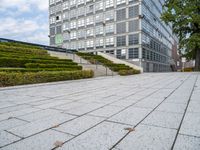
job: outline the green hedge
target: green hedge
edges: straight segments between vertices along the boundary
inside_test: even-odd
[[[24,67],[29,68],[75,68],[82,69],[82,66],[75,65],[61,64],[47,64],[33,63],[28,63],[24,65],[26,66]]]
[[[70,71],[83,70],[81,69],[83,68],[79,67],[74,68],[76,67],[72,68],[0,68],[0,72],[33,72],[48,71]]]
[[[132,69],[128,70],[119,70],[118,74],[119,72],[119,75],[124,76],[129,75],[140,74],[140,71],[139,70]]]
[[[78,64],[71,61],[73,60],[65,60],[59,61],[49,60],[31,59],[15,58],[4,57],[0,57],[0,67],[25,67],[25,64],[30,63],[37,63],[52,64],[63,64],[76,65]]]
[[[0,72],[0,87],[8,86],[21,85],[26,84],[30,84],[41,83],[58,81],[71,80],[87,78],[89,78],[93,77],[94,74],[93,71],[89,70],[85,71],[70,71],[72,72],[64,71],[49,71],[33,73],[32,72],[22,73],[16,73]]]

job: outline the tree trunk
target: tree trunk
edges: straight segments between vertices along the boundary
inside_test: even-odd
[[[195,60],[195,71],[200,71],[200,49],[197,49],[195,53],[196,53]]]

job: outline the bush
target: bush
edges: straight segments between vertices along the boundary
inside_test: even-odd
[[[69,71],[82,70],[82,69],[81,67],[77,68],[79,67],[74,68],[76,67],[72,68],[0,68],[0,72],[33,72],[48,71]]]
[[[194,70],[193,66],[192,68],[186,68],[182,69],[182,72],[193,72]]]
[[[47,64],[33,63],[28,63],[24,65],[26,66],[24,67],[29,68],[71,68],[82,69],[82,66],[75,65],[61,64]]]
[[[14,73],[4,72],[0,72],[0,87],[8,86],[21,85],[26,84],[30,84],[41,83],[58,81],[71,80],[81,79],[85,78],[89,78],[93,77],[94,74],[93,71],[89,70],[85,71],[49,71],[33,73],[34,72],[20,73]]]
[[[25,64],[30,63],[36,63],[51,64],[65,64],[72,65],[76,65],[78,64],[71,61],[73,60],[63,60],[61,61],[57,60],[59,61],[55,60],[57,61],[51,60],[45,60],[35,59],[31,59],[15,58],[3,57],[2,59],[0,56],[0,67],[25,67]]]
[[[119,70],[118,74],[119,72],[119,75],[124,76],[129,75],[140,74],[140,71],[138,70],[133,69],[129,70]]]

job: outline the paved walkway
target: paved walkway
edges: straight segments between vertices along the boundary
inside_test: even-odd
[[[56,83],[6,88],[0,89],[0,149],[5,150],[47,150],[51,149],[66,150],[106,150],[110,149],[117,150],[144,150],[148,149],[155,150],[159,150],[163,149],[168,150],[172,149],[177,150],[200,150],[200,73],[150,73],[146,74],[124,77],[117,76],[113,77],[105,77],[85,80],[61,82]]]

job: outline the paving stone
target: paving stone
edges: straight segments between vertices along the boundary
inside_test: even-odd
[[[179,134],[176,141],[174,148],[174,150],[199,150],[200,148],[200,138],[193,137],[191,136],[181,135]]]
[[[1,108],[0,110],[0,114],[6,113],[19,110],[27,108],[30,108],[30,105],[24,104],[20,104],[22,105],[17,105],[5,108]]]
[[[112,106],[108,105],[109,106],[106,106],[97,110],[90,113],[88,113],[95,116],[108,117],[109,117],[115,114],[123,109],[123,107],[116,106]]]
[[[12,106],[15,106],[16,104],[9,102],[0,102],[0,109],[5,108]]]
[[[82,107],[78,107],[65,111],[67,113],[78,115],[82,115],[86,113],[88,113],[92,111],[105,105],[105,104],[91,103],[90,104],[86,104],[81,106]]]
[[[13,118],[12,119],[4,120],[5,121],[0,121],[0,131],[5,130],[6,130],[16,127],[21,126],[27,124],[27,122],[17,119]]]
[[[113,146],[118,140],[124,136],[127,132],[127,131],[123,129],[127,127],[127,126],[119,124],[112,123],[108,122],[104,122],[95,127],[74,139],[64,144],[59,150],[81,150],[85,149],[90,150],[96,150],[100,149],[103,150],[107,150]]]
[[[39,120],[46,117],[60,113],[61,112],[57,110],[47,109],[45,110],[43,110],[35,112],[25,115],[19,117],[17,118],[21,119],[32,122],[32,121]]]
[[[157,111],[161,111],[175,113],[182,113],[180,114],[184,113],[184,112],[186,108],[186,104],[180,104],[172,103],[168,103],[164,101],[158,108],[156,108]]]
[[[113,103],[109,104],[112,106],[126,107],[130,106],[136,103],[138,100],[137,99],[123,100],[125,99],[118,101],[117,101]]]
[[[46,131],[41,133],[30,137],[22,140],[16,143],[10,145],[3,148],[1,149],[4,150],[28,150],[26,149],[35,150],[48,150],[52,149],[56,147],[55,144],[57,142],[61,142],[61,143],[66,141],[72,138],[73,136],[63,133],[52,130],[48,130]]]
[[[180,134],[192,135],[195,136],[200,137],[200,113],[186,113],[186,114],[183,121],[180,131]]]
[[[135,104],[134,106],[142,107],[147,108],[152,108],[153,109],[159,105],[164,99],[162,98],[146,98],[142,100]]]
[[[66,104],[71,102],[72,101],[61,100],[63,101],[59,100],[61,101],[55,101],[57,100],[53,101],[49,103],[36,106],[35,107],[43,109],[51,108],[57,106]]]
[[[170,128],[178,129],[179,126],[182,118],[183,114],[173,113],[163,112],[157,111],[155,111],[151,113],[142,123],[143,124],[152,125],[161,127]]]
[[[5,131],[0,131],[0,148],[3,146],[7,145],[16,141],[20,140],[20,138],[9,133]]]
[[[87,115],[83,116],[68,122],[63,124],[56,128],[54,129],[56,130],[72,134],[73,135],[77,135],[85,131],[99,123],[103,121],[104,119],[99,117],[89,116],[85,116]]]
[[[53,107],[51,107],[59,110],[67,111],[65,110],[68,110],[73,109],[78,107],[82,107],[85,103],[79,102],[72,102],[70,103],[61,105]]]
[[[143,150],[148,149],[153,150],[170,149],[172,145],[176,134],[176,130],[169,129],[165,128],[156,127],[143,125],[138,125],[140,126],[136,127],[135,131],[132,132],[125,138],[115,147],[119,149],[120,150]]]
[[[9,130],[8,131],[12,133],[21,137],[27,137],[32,135],[43,131],[53,127],[70,120],[76,117],[70,115],[59,113],[61,114],[58,114],[51,116],[48,117],[40,120],[37,120],[35,121],[22,126],[16,127]]]
[[[0,121],[5,120],[11,117],[16,117],[27,114],[41,110],[41,109],[29,107],[29,108],[22,109],[20,110],[14,111],[7,113],[0,114]]]
[[[200,113],[200,102],[196,101],[193,101],[191,100],[188,107],[187,112],[196,113]],[[199,96],[199,98],[200,98],[200,97]]]
[[[109,119],[108,120],[121,123],[133,125],[133,126],[137,124],[148,115],[149,112],[150,114],[151,109],[144,108],[134,107],[130,106],[132,107],[130,107],[123,111],[115,115]]]

